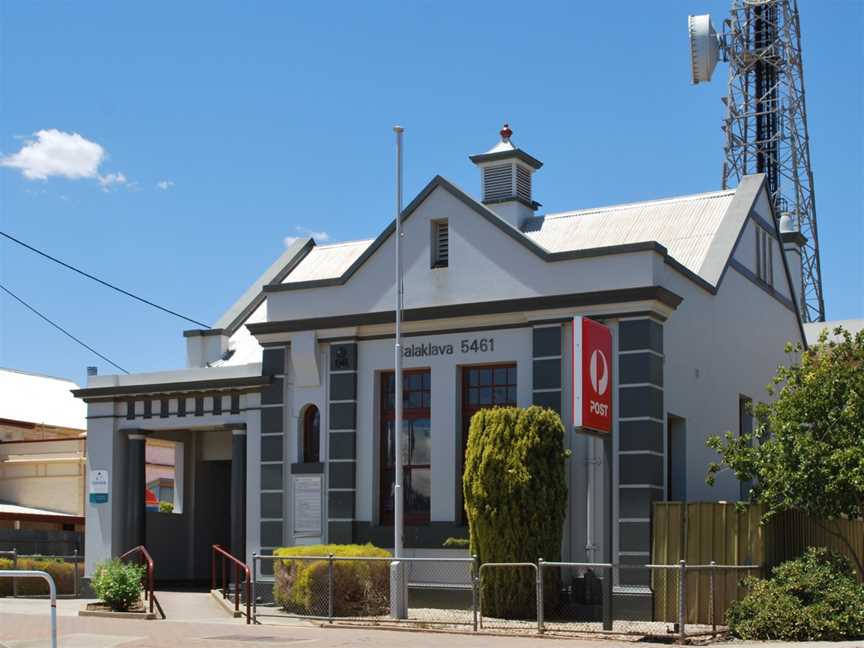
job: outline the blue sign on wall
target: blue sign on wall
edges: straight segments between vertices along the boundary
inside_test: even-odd
[[[90,503],[95,504],[102,504],[108,502],[108,493],[90,493],[89,498]]]

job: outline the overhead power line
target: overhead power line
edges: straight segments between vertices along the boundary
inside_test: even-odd
[[[4,284],[0,284],[0,288],[9,295],[32,312],[70,338],[96,355],[121,371],[128,374],[128,371],[91,347],[43,314],[3,285]]]
[[[62,266],[118,292],[150,306],[209,330],[210,326],[201,322],[154,303],[148,300],[101,279],[78,268],[62,261],[4,232],[0,231],[0,235],[35,253],[40,255]]]

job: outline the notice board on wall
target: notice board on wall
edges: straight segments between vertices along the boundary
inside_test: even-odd
[[[294,536],[320,536],[322,532],[322,500],[323,480],[321,475],[294,475],[293,480],[293,504]]]

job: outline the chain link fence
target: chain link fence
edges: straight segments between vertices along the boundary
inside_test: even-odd
[[[273,603],[253,602],[253,619],[288,616],[333,622],[396,623],[525,633],[582,634],[609,634],[682,639],[725,632],[724,618],[730,603],[744,595],[739,581],[745,576],[759,574],[759,565],[688,565],[684,562],[670,565],[558,562],[480,563],[471,558],[340,557],[332,556],[253,556],[253,590],[260,593],[263,586],[273,586]],[[406,608],[400,612],[396,603],[396,588],[403,587]],[[264,583],[258,580],[261,574],[272,572],[275,580]]]

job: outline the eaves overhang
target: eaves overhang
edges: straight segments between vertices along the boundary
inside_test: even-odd
[[[429,307],[410,308],[403,311],[403,321],[422,321],[529,311],[546,310],[560,308],[577,308],[607,304],[633,302],[655,301],[674,309],[683,301],[683,297],[659,285],[641,287],[508,299]],[[395,310],[382,311],[256,323],[247,325],[248,329],[254,336],[301,331],[381,324],[395,323]]]
[[[72,390],[73,395],[88,402],[100,400],[110,400],[135,396],[148,396],[165,395],[173,393],[182,393],[224,391],[259,391],[272,382],[272,376],[256,376],[157,383],[134,385],[120,385]]]

